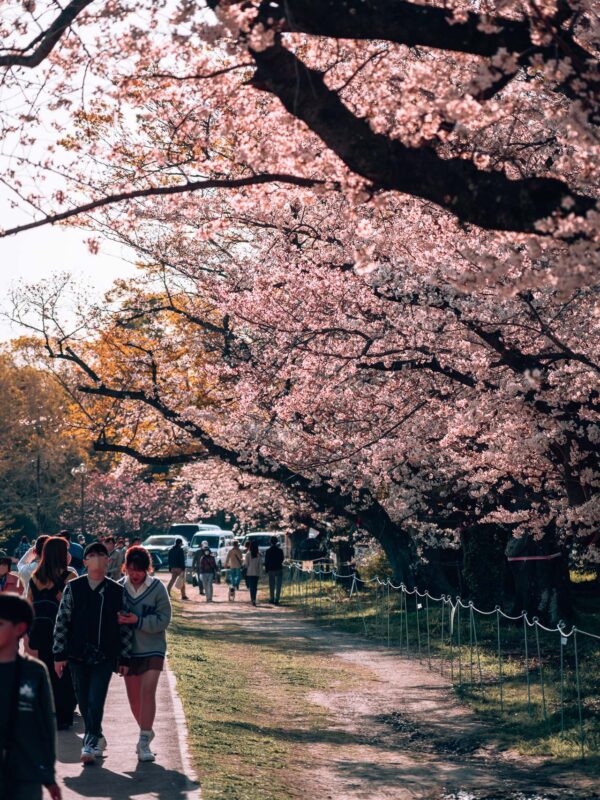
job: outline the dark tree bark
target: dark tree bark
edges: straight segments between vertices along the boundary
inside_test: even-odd
[[[367,120],[356,117],[344,104],[337,93],[327,87],[322,73],[308,67],[277,41],[273,46],[263,51],[252,53],[257,66],[252,85],[277,97],[289,113],[301,120],[355,173],[370,182],[372,191],[395,190],[433,202],[457,216],[459,220],[492,230],[502,230],[526,233],[538,233],[537,222],[551,215],[560,218],[572,213],[583,215],[596,206],[592,198],[576,194],[561,180],[537,177],[510,180],[501,172],[480,170],[470,161],[460,158],[443,159],[433,149],[425,147],[411,148],[382,134],[374,133]]]

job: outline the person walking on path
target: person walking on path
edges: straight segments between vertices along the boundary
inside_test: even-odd
[[[122,569],[125,557],[124,549],[122,549],[116,546],[115,538],[112,536],[107,536],[104,541],[109,553],[109,560],[107,570],[108,577],[116,581],[120,581],[122,577]]]
[[[44,543],[50,537],[47,535],[39,535],[34,544],[20,560],[17,565],[17,572],[25,593],[27,594],[30,577],[37,567],[40,558],[42,553]]]
[[[231,600],[235,599],[235,592],[240,589],[241,573],[244,562],[244,556],[241,550],[238,538],[233,538],[232,547],[227,554],[225,564],[225,568],[229,570],[228,575],[228,581],[230,585],[229,595]]]
[[[213,602],[213,582],[218,569],[216,561],[211,552],[210,547],[206,546],[203,551],[199,563],[199,573],[206,598],[206,602]]]
[[[41,660],[49,670],[55,705],[57,726],[59,730],[65,730],[72,726],[76,701],[70,672],[67,667],[59,679],[54,669],[53,646],[54,627],[60,601],[67,582],[78,577],[76,572],[68,567],[69,554],[67,542],[62,537],[50,537],[45,542],[40,561],[29,582],[28,599],[33,604],[34,620],[30,630],[28,644],[30,652]]]
[[[69,553],[71,558],[70,566],[81,576],[85,571],[83,563],[84,548],[77,541],[73,541],[71,533],[69,530],[62,530],[57,535],[65,539],[68,544]]]
[[[147,550],[140,545],[129,548],[125,556],[125,576],[121,582],[125,590],[124,611],[119,614],[118,621],[120,625],[133,627],[133,643],[128,673],[125,677],[127,693],[132,712],[140,728],[139,740],[136,749],[139,761],[146,762],[156,760],[149,746],[154,736],[153,727],[156,711],[156,693],[160,673],[163,669],[166,651],[166,631],[171,619],[171,605],[168,593],[163,583],[151,574],[151,558]]]
[[[252,605],[257,606],[257,592],[259,579],[263,573],[263,563],[259,551],[259,547],[257,541],[251,540],[250,546],[245,558],[246,577],[250,594],[250,598]]]
[[[279,542],[278,536],[271,536],[271,546],[266,550],[265,557],[265,570],[268,575],[269,582],[270,600],[271,604],[279,605],[283,578],[283,568],[284,554]]]
[[[23,592],[23,587],[17,575],[11,573],[12,561],[11,557],[4,551],[0,549],[0,593],[8,592],[20,594]]]
[[[196,583],[198,587],[199,593],[202,597],[204,594],[204,588],[201,577],[200,568],[200,561],[203,555],[205,548],[209,547],[208,542],[209,541],[203,540],[199,548],[194,551],[192,562],[192,571],[196,579]]]
[[[102,721],[106,696],[113,671],[118,671],[121,676],[127,674],[132,641],[132,627],[118,624],[118,615],[124,606],[124,588],[106,576],[108,552],[104,544],[95,542],[86,547],[83,562],[88,574],[66,583],[55,623],[53,648],[56,674],[61,678],[68,661],[79,706],[85,725],[81,760],[84,765],[91,764],[102,755],[107,742],[102,734]]]
[[[182,600],[187,600],[185,576],[185,553],[182,546],[184,541],[180,538],[177,538],[174,545],[168,550],[168,567],[171,573],[171,578],[167,587],[167,592],[170,594],[172,588],[179,578],[181,578],[181,596]]]
[[[18,653],[20,639],[26,634],[33,620],[33,610],[29,602],[16,594],[4,593],[0,595],[0,751],[2,758],[0,773],[0,797],[12,800],[41,800],[43,785],[47,788],[52,800],[61,800],[61,791],[55,779],[56,740],[53,699],[47,668],[38,660]]]

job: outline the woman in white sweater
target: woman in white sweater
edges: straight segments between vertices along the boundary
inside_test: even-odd
[[[259,552],[258,543],[255,541],[251,541],[249,551],[246,553],[244,561],[246,570],[246,577],[250,594],[252,605],[256,606],[257,591],[259,579],[263,573],[263,563]]]
[[[125,576],[120,582],[124,587],[124,610],[118,616],[119,624],[133,625],[134,635],[129,671],[125,679],[126,687],[131,710],[140,727],[140,737],[136,748],[139,761],[155,761],[155,756],[149,746],[155,734],[152,729],[156,712],[156,693],[158,681],[163,668],[166,651],[166,630],[171,618],[171,606],[168,593],[163,583],[151,575],[151,557],[143,546],[132,546],[126,553],[124,566]]]

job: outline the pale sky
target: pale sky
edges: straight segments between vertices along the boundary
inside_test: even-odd
[[[131,254],[116,244],[102,241],[99,255],[90,255],[84,240],[90,236],[89,232],[72,229],[44,227],[5,239],[0,239],[0,312],[7,311],[7,291],[20,281],[35,282],[45,278],[51,278],[54,273],[70,272],[79,285],[89,286],[91,295],[99,299],[116,278],[126,278],[135,274],[135,268],[131,263]],[[0,342],[25,333],[12,323],[1,313],[0,318]]]

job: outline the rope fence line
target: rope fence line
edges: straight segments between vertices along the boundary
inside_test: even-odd
[[[530,617],[524,610],[518,615],[507,614],[499,605],[492,610],[479,609],[472,601],[465,602],[458,596],[436,595],[377,577],[365,581],[354,572],[345,575],[323,565],[309,568],[292,561],[287,566],[286,594],[292,602],[301,605],[305,611],[335,626],[344,623],[356,632],[426,662],[428,667],[448,676],[461,692],[469,695],[482,707],[497,708],[501,714],[521,715],[533,726],[542,721],[549,734],[559,732],[562,740],[577,747],[581,759],[589,752],[600,752],[600,686],[596,667],[600,653],[600,636],[573,626],[568,630],[562,620],[554,627],[545,626],[537,616]]]

